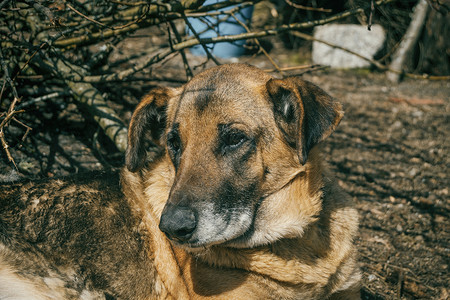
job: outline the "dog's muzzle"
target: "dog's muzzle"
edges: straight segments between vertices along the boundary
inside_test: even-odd
[[[190,208],[177,206],[167,205],[163,211],[160,222],[159,226],[160,230],[166,234],[169,239],[180,242],[185,242],[189,240],[192,236],[197,226],[197,218],[195,212]]]

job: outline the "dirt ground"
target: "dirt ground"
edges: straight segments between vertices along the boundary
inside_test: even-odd
[[[344,103],[346,115],[339,128],[324,145],[328,159],[342,186],[354,198],[361,215],[361,233],[357,242],[361,255],[361,264],[364,275],[364,299],[449,299],[449,265],[450,247],[449,196],[449,161],[448,151],[450,144],[448,137],[450,131],[449,114],[450,83],[407,80],[396,86],[386,82],[383,75],[354,76],[347,72],[308,76]]]
[[[360,260],[363,273],[363,299],[449,299],[450,222],[449,217],[449,134],[450,82],[407,79],[397,85],[387,82],[384,75],[363,70],[355,71],[341,71],[330,70],[310,72],[301,76],[306,79],[316,83],[344,104],[345,117],[335,133],[323,143],[324,152],[342,187],[353,197],[361,216],[360,235],[356,242],[360,251]],[[2,151],[0,165],[0,182],[23,177],[50,177],[101,169],[118,169],[123,163],[123,157],[102,134],[93,120],[82,115],[70,98],[39,103],[27,109],[20,119],[34,129],[23,143],[19,141],[23,133],[19,127],[9,126],[8,136],[12,154],[21,172],[17,172],[11,167]],[[103,93],[126,124],[139,98],[153,86],[154,82],[122,82],[105,87]],[[166,63],[152,74],[183,80],[182,63]],[[282,62],[299,55],[292,52],[284,52],[276,58]],[[250,61],[263,69],[271,66],[267,61]]]

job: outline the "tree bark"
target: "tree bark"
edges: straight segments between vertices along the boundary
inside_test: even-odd
[[[426,0],[420,0],[414,9],[414,13],[408,29],[405,34],[397,50],[394,54],[389,68],[395,72],[387,72],[387,78],[391,81],[397,83],[399,82],[408,54],[411,53],[412,48],[415,46],[422,31],[423,26],[427,15],[428,8],[428,4]]]
[[[92,84],[84,82],[78,82],[65,79],[65,82],[70,89],[74,98],[79,104],[84,106],[110,139],[115,145],[120,152],[125,152],[127,145],[127,127],[126,127],[113,109],[109,107],[107,103],[100,93]],[[76,74],[80,75],[86,73],[83,69],[59,58],[55,58],[52,62],[44,61],[47,67],[58,73],[63,78],[67,78],[71,75]]]

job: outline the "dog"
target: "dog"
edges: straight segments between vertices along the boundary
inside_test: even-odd
[[[202,72],[180,88],[156,88],[146,95],[138,105],[131,118],[124,169],[118,174],[97,173],[59,179],[9,184],[2,192],[0,206],[0,299],[360,299],[360,277],[354,240],[358,230],[358,215],[349,197],[338,186],[322,160],[318,144],[333,132],[343,116],[341,105],[316,85],[296,77],[276,79],[259,69],[245,64],[230,64],[215,67]]]

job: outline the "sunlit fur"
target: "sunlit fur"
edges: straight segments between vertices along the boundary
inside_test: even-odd
[[[105,299],[107,295],[119,299],[359,299],[360,275],[356,260],[357,251],[353,243],[358,230],[358,215],[349,196],[342,191],[329,172],[321,156],[319,143],[334,131],[343,115],[341,105],[317,86],[297,78],[275,79],[257,68],[241,64],[232,64],[209,69],[197,75],[187,84],[178,88],[157,88],[146,95],[136,109],[130,123],[126,164],[120,175],[106,174],[10,185],[0,191],[0,299]],[[158,228],[167,203],[174,207],[180,204],[197,212],[195,231],[185,240],[170,239]],[[237,127],[245,136],[244,143],[232,151],[221,146],[220,127],[224,125]],[[175,127],[178,132],[182,149],[176,162],[167,146],[167,136]]]
[[[248,173],[260,180],[258,197],[262,199],[259,206],[254,210],[249,206],[221,213],[235,216],[239,220],[230,224],[235,230],[225,226],[223,217],[202,201],[197,207],[202,211],[196,234],[202,237],[201,248],[188,242],[181,244],[174,242],[173,253],[182,263],[180,267],[191,293],[198,297],[214,296],[228,299],[232,298],[323,299],[329,296],[345,299],[358,299],[360,275],[355,261],[356,253],[353,244],[353,237],[357,234],[358,216],[349,198],[337,185],[325,167],[317,147],[307,151],[306,164],[301,164],[299,150],[287,144],[274,115],[269,93],[264,86],[271,77],[261,71],[245,65],[227,65],[201,73],[185,86],[177,89],[166,89],[166,93],[171,96],[165,105],[167,113],[166,134],[174,123],[179,123],[181,139],[186,148],[181,157],[180,164],[176,171],[166,151],[159,159],[151,161],[136,175],[125,170],[125,178],[140,178],[145,188],[145,201],[151,208],[157,223],[174,190],[180,189],[201,199],[212,199],[210,191],[216,189],[219,183],[228,179],[219,165],[221,161],[210,152],[217,137],[217,124],[237,121],[248,130],[260,131],[256,152],[248,165]],[[311,97],[305,91],[310,90],[314,98],[297,101],[318,101],[330,112],[321,114],[328,115],[333,119],[316,121],[324,123],[321,135],[316,140],[324,139],[334,130],[342,117],[341,106],[317,87],[297,79],[275,82],[286,89],[292,89],[295,97]],[[241,178],[238,185],[246,185],[246,178]],[[201,105],[195,103],[201,93]],[[230,283],[230,277],[238,278]],[[263,170],[271,170],[266,175]]]

